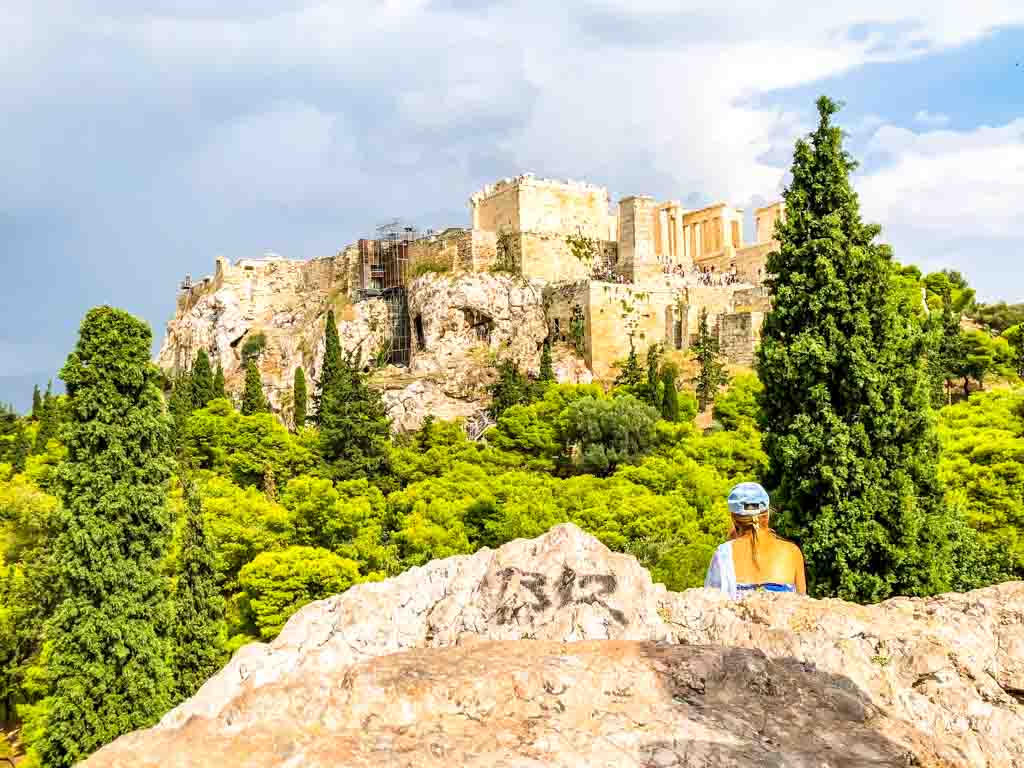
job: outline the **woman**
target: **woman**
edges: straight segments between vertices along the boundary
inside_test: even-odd
[[[728,497],[728,504],[733,524],[730,540],[719,546],[714,553],[704,586],[719,589],[734,599],[747,592],[758,589],[776,592],[806,593],[804,561],[798,546],[777,536],[769,527],[769,496],[758,483],[741,483],[733,488]]]

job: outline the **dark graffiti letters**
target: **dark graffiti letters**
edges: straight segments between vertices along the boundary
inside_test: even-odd
[[[508,624],[517,617],[521,609],[526,608],[532,611],[544,611],[552,606],[552,598],[557,600],[559,609],[574,604],[600,605],[621,625],[629,623],[623,612],[609,605],[603,598],[615,593],[617,589],[617,578],[612,574],[579,574],[564,564],[562,571],[553,585],[549,586],[547,577],[540,573],[523,571],[515,568],[506,568],[498,573],[501,583],[499,599],[503,603],[496,613],[498,624]],[[534,600],[518,605],[510,605],[504,602],[505,596],[512,577],[518,574],[518,583],[531,594]]]

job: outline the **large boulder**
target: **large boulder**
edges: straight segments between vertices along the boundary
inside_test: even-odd
[[[247,645],[191,699],[167,714],[156,727],[122,737],[86,761],[87,766],[214,765],[222,766],[433,765],[526,766],[626,765],[661,766],[1012,766],[1024,764],[1024,582],[928,599],[899,598],[871,607],[785,595],[755,595],[736,603],[709,589],[670,593],[630,556],[614,553],[570,523],[537,538],[430,563],[383,582],[363,584],[298,611],[273,643]]]

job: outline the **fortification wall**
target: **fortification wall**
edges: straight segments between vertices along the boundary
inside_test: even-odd
[[[615,374],[614,366],[629,356],[631,334],[637,354],[643,355],[651,344],[674,344],[669,330],[675,320],[676,294],[666,287],[648,289],[633,285],[590,281],[587,295],[587,343],[586,362],[597,377],[609,377]]]
[[[609,215],[609,196],[606,188],[582,182],[570,182],[536,178],[529,173],[512,179],[505,179],[488,186],[470,198],[472,228],[493,232],[523,232],[573,234],[579,232],[596,239],[609,239],[609,232],[615,226]]]
[[[751,366],[754,362],[754,355],[764,318],[764,312],[744,312],[724,314],[718,320],[719,347],[722,355],[731,363]]]
[[[752,245],[736,251],[735,258],[735,265],[738,277],[744,281],[756,284],[760,284],[764,278],[766,273],[765,265],[768,254],[779,247],[778,241],[770,241]]]

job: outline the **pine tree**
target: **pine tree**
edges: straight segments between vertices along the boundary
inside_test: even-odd
[[[19,422],[15,439],[14,450],[12,461],[12,474],[17,474],[25,471],[26,462],[31,450],[29,438],[23,424]]]
[[[490,386],[491,403],[489,409],[491,416],[497,420],[507,409],[515,405],[526,404],[530,402],[532,393],[530,383],[520,370],[514,359],[507,359],[499,363],[497,367],[498,377],[496,382]]]
[[[47,768],[70,766],[125,732],[150,726],[169,707],[173,682],[166,660],[170,614],[160,570],[169,537],[170,521],[165,502],[165,484],[170,472],[170,418],[165,414],[158,384],[160,374],[150,362],[152,337],[148,326],[125,312],[106,306],[90,310],[81,324],[79,340],[61,372],[72,407],[65,437],[68,455],[56,471],[62,503],[52,557],[61,599],[46,632],[50,651],[46,664],[49,697],[45,728],[36,746]]]
[[[307,418],[307,391],[305,375],[302,368],[299,367],[295,369],[293,388],[294,426],[296,431],[305,425]]]
[[[225,379],[222,365],[219,362],[215,374],[213,381],[212,392],[212,399],[228,399],[227,393],[225,387]]]
[[[56,436],[58,415],[57,410],[56,399],[52,392],[52,380],[48,385],[42,401],[41,416],[34,446],[32,452],[34,456],[45,453],[49,440]]]
[[[764,446],[770,460],[768,484],[775,489],[772,502],[780,508],[779,529],[803,545],[812,593],[873,602],[895,594],[922,595],[945,589],[951,584],[950,521],[937,477],[938,445],[930,416],[929,390],[923,357],[926,345],[917,319],[897,310],[900,300],[892,278],[894,268],[890,249],[874,242],[881,228],[863,223],[849,174],[857,165],[842,147],[842,131],[831,123],[838,106],[823,96],[817,103],[821,123],[814,134],[796,143],[791,184],[785,192],[785,221],[778,225],[780,250],[767,255],[767,271],[773,306],[766,316],[758,354]]]
[[[207,535],[200,497],[191,478],[187,476],[182,479],[185,505],[185,523],[182,535],[180,558],[180,570],[174,595],[175,615],[173,652],[177,699],[181,700],[192,696],[204,682],[222,666],[226,656],[221,639],[221,631],[224,624],[225,606],[219,589],[212,543]]]
[[[633,341],[632,335],[630,335],[630,351],[626,363],[615,380],[615,386],[635,386],[641,383],[643,374],[641,370]]]
[[[552,362],[551,347],[549,342],[546,339],[543,345],[540,363],[539,377],[539,381],[544,384],[550,383],[555,381],[555,376]]]
[[[380,393],[369,388],[359,367],[358,354],[354,359],[346,356],[324,392],[320,415],[320,453],[331,466],[331,472],[335,479],[344,480],[385,474],[388,468],[388,450],[390,438],[390,425]]]
[[[43,403],[41,394],[38,385],[34,385],[33,391],[32,404],[31,418],[38,421],[42,415],[42,405]]]
[[[323,406],[324,394],[331,384],[334,378],[338,376],[343,364],[341,348],[333,309],[329,309],[327,313],[325,324],[325,350],[316,392],[317,424],[321,424],[320,411]]]
[[[269,412],[269,405],[264,395],[260,373],[254,360],[249,360],[246,366],[245,384],[241,411],[243,415],[250,415],[258,413]]]
[[[677,422],[680,416],[678,394],[676,383],[678,375],[678,370],[674,364],[668,363],[662,366],[661,376],[663,391],[663,399],[661,405],[661,414],[666,421]]]
[[[710,406],[714,404],[718,391],[728,380],[723,363],[720,358],[718,340],[710,331],[707,320],[707,311],[702,309],[699,322],[698,339],[694,346],[700,367],[696,387],[696,392],[700,409],[703,413]]]
[[[193,409],[203,408],[214,398],[214,380],[209,357],[205,349],[199,349],[191,373],[193,393]]]

